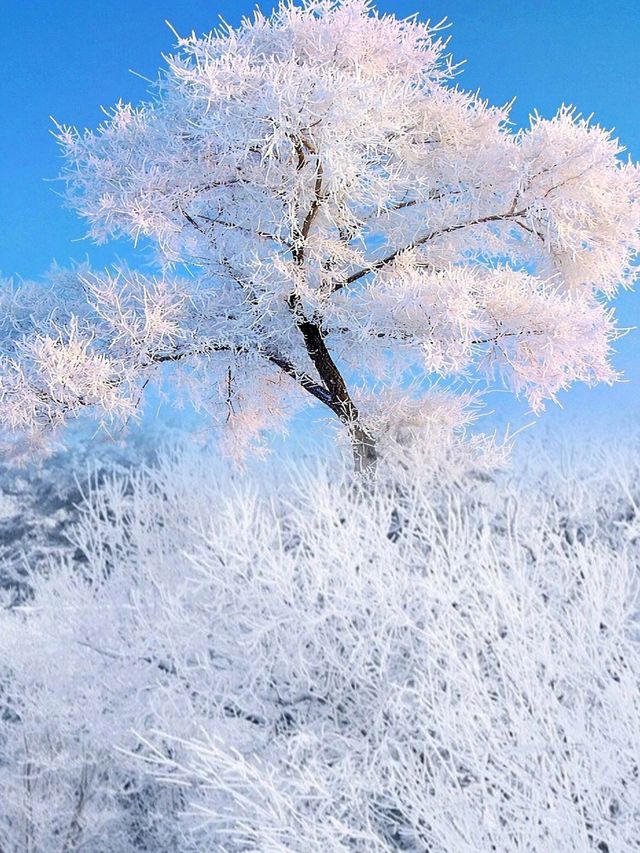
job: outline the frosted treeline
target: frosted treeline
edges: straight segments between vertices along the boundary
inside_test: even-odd
[[[0,848],[4,851],[172,851],[411,851],[441,853],[491,851],[628,851],[640,840],[638,564],[640,553],[640,501],[637,445],[625,454],[591,448],[557,455],[535,470],[491,473],[481,456],[473,463],[453,446],[442,465],[383,468],[376,484],[353,485],[341,467],[268,465],[260,476],[235,473],[202,452],[167,452],[157,465],[110,477],[86,493],[67,554],[33,562],[28,596],[19,600],[8,590],[0,621]]]

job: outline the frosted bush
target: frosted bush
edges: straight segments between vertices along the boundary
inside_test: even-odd
[[[264,469],[262,478],[232,474],[204,455],[168,455],[159,467],[116,478],[89,493],[73,541],[87,562],[64,561],[34,575],[32,600],[1,613],[0,848],[4,851],[321,851],[627,851],[640,840],[640,723],[637,566],[640,524],[637,464],[602,465],[586,479],[559,466],[553,476],[522,482],[506,473],[490,479],[479,465],[433,468],[430,477],[386,476],[371,490],[353,489],[341,469]]]

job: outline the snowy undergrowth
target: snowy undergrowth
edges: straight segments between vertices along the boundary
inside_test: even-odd
[[[609,851],[633,850],[640,838],[638,565],[640,536],[637,448],[626,447],[623,456],[598,459],[592,448],[577,461],[566,455],[540,474],[468,474],[383,478],[375,492],[351,488],[342,473],[269,469],[261,480],[232,474],[203,454],[167,455],[159,466],[107,481],[89,494],[73,538],[82,560],[56,560],[33,573],[33,599],[1,613],[0,848],[4,851],[326,851]]]
[[[0,466],[0,589],[11,590],[17,601],[29,591],[33,569],[55,557],[74,552],[68,534],[78,515],[78,506],[82,504],[85,487],[88,482],[99,483],[106,477],[117,474],[124,475],[134,464],[139,465],[141,460],[153,460],[153,441],[142,442],[140,434],[130,435],[126,444],[78,431],[70,436],[67,447],[60,446],[48,454],[36,455],[21,447],[22,456],[15,454],[22,464],[16,465],[6,444],[2,446]]]

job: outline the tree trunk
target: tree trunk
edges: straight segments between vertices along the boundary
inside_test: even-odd
[[[334,361],[325,343],[322,330],[317,324],[304,320],[297,324],[302,334],[307,351],[331,398],[326,403],[348,429],[351,441],[356,474],[372,476],[375,472],[377,457],[374,439],[361,423],[359,412],[350,395],[345,381]],[[291,310],[300,313],[298,296],[292,295],[290,302]]]
[[[374,439],[359,423],[355,423],[350,426],[350,431],[355,471],[357,475],[367,476],[371,476],[375,474],[377,461],[378,457]]]

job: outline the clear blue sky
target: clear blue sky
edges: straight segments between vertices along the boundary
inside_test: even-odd
[[[101,119],[100,105],[109,106],[120,98],[134,102],[144,97],[146,83],[129,72],[129,68],[153,79],[161,62],[161,52],[170,52],[174,38],[163,22],[167,18],[180,33],[209,31],[220,14],[232,24],[254,7],[248,2],[189,0],[7,0],[3,9],[0,37],[2,129],[0,140],[0,270],[5,275],[38,276],[54,258],[61,263],[90,254],[97,266],[129,251],[124,245],[99,250],[82,240],[83,226],[55,195],[56,185],[43,179],[56,177],[60,164],[49,117],[78,126],[95,126]],[[380,0],[378,8],[404,16],[416,11],[434,21],[446,16],[453,22],[451,46],[455,57],[467,61],[460,83],[499,104],[517,98],[513,116],[516,123],[525,123],[533,108],[550,116],[561,102],[572,103],[607,127],[614,127],[635,160],[640,157],[640,0]],[[565,410],[580,416],[615,409],[640,414],[640,331],[619,342],[616,365],[624,370],[629,382],[611,389],[571,391],[564,399]],[[640,325],[640,293],[618,299],[619,313],[624,325]]]

